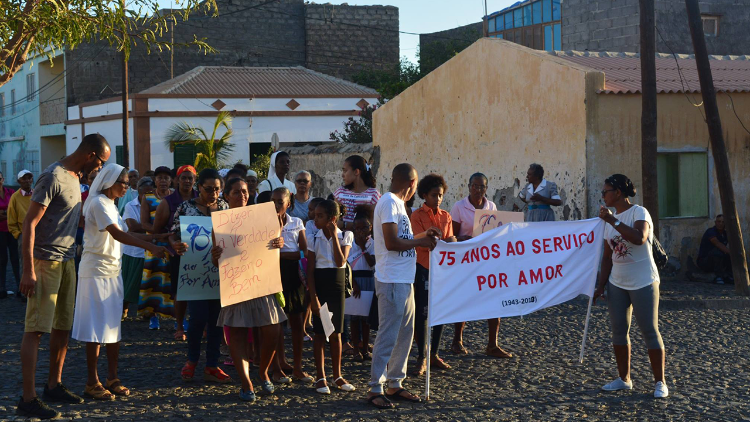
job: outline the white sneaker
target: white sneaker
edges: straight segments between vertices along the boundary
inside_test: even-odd
[[[668,397],[669,394],[668,389],[665,383],[661,381],[658,381],[655,386],[654,397],[657,398],[664,398]]]
[[[633,388],[633,383],[631,379],[629,382],[625,382],[619,377],[608,384],[604,385],[601,390],[608,391],[629,390]]]

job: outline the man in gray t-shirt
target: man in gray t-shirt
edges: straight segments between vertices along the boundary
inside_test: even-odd
[[[61,383],[61,375],[74,313],[76,290],[76,276],[74,260],[74,244],[81,213],[81,195],[78,175],[98,169],[110,158],[110,147],[105,138],[98,134],[86,135],[74,153],[49,166],[41,175],[35,187],[28,212],[23,224],[23,274],[19,289],[21,293],[27,296],[27,304],[24,335],[21,346],[21,362],[23,378],[23,396],[18,404],[17,412],[22,415],[48,419],[60,416],[59,412],[51,408],[38,398],[35,389],[35,374],[39,344],[43,333],[50,333],[50,371],[43,395],[46,401],[78,404],[84,402],[82,398],[71,392]]]
[[[31,200],[47,208],[44,215],[37,224],[36,228],[33,257],[38,260],[54,261],[63,262],[74,258],[75,252],[75,236],[79,223],[82,204],[79,179],[63,167],[59,161],[46,168],[40,177],[35,187]]]

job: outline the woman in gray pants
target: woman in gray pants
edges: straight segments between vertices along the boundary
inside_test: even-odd
[[[653,222],[647,210],[639,205],[631,204],[628,198],[635,196],[636,191],[632,182],[625,175],[615,174],[605,180],[601,194],[606,206],[600,207],[599,217],[608,224],[605,229],[605,245],[597,287],[593,299],[603,296],[606,288],[608,300],[614,351],[617,363],[619,378],[602,387],[606,392],[634,388],[630,375],[630,363],[631,347],[628,333],[633,312],[647,344],[655,385],[654,397],[659,398],[668,397],[668,391],[664,377],[665,351],[658,327],[659,275],[652,253],[653,231]],[[613,215],[607,207],[613,207],[617,212]]]

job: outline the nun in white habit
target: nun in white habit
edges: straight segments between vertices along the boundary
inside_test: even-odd
[[[295,185],[291,180],[287,180],[285,176],[289,173],[291,166],[291,162],[290,155],[284,151],[277,151],[272,154],[270,158],[270,162],[268,174],[268,178],[259,183],[258,188],[258,194],[267,191],[272,191],[280,187],[286,187],[294,196],[296,193],[296,189]]]
[[[126,169],[116,164],[106,164],[90,186],[90,194],[83,206],[83,215],[85,220],[84,247],[79,269],[79,276],[72,334],[75,339],[86,343],[88,378],[84,394],[89,397],[101,400],[113,400],[115,395],[129,395],[130,391],[121,384],[117,376],[117,364],[121,334],[121,320],[124,295],[123,281],[120,274],[122,250],[121,243],[146,249],[160,258],[169,253],[167,249],[149,242],[154,235],[126,233],[127,227],[120,216],[114,200],[124,196],[129,186]],[[108,377],[104,387],[98,379],[97,366],[100,344],[107,344]]]

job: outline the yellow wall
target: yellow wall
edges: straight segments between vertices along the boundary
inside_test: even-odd
[[[641,130],[641,97],[637,94],[599,94],[593,97],[589,133],[587,147],[589,198],[589,216],[593,216],[600,203],[599,192],[604,179],[614,173],[623,173],[630,177],[638,189],[642,186],[640,154]],[[660,223],[660,239],[671,256],[679,257],[684,266],[688,257],[696,258],[702,232],[713,225],[713,216],[722,212],[706,123],[700,113],[704,111],[702,107],[693,107],[684,94],[659,94],[657,99],[658,115],[658,149],[674,151],[689,148],[701,148],[709,151],[709,218],[680,218],[662,219]],[[750,199],[750,134],[743,129],[733,111],[727,94],[719,93],[717,98],[726,145],[728,150],[735,195],[741,226],[744,231],[745,249],[749,247]],[[731,94],[737,114],[750,130],[750,93]],[[700,103],[702,99],[700,94],[687,94],[694,103]],[[640,195],[634,198],[636,203],[643,203]]]
[[[430,172],[442,173],[449,186],[443,208],[450,209],[452,204],[468,194],[468,177],[475,172],[484,172],[489,178],[488,197],[494,200],[500,209],[512,209],[516,196],[525,183],[525,175],[529,165],[534,162],[544,165],[546,178],[557,183],[564,201],[564,207],[556,207],[557,218],[577,219],[587,215],[585,193],[586,92],[601,85],[601,74],[580,68],[570,62],[502,40],[485,38],[478,41],[376,111],[374,115],[373,130],[374,143],[381,152],[378,182],[380,191],[388,191],[391,169],[399,163],[408,162],[415,166],[421,177]]]

